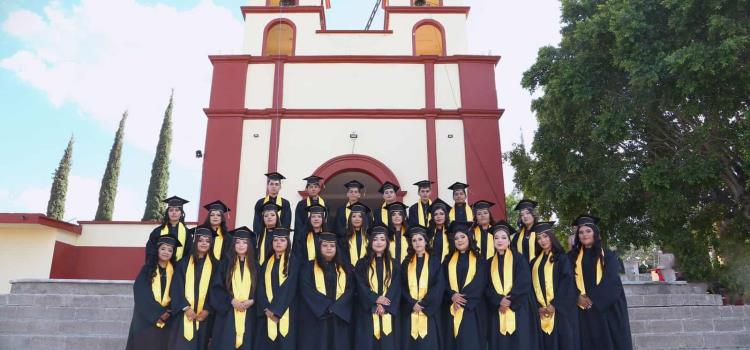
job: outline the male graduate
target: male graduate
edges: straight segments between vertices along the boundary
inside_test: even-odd
[[[397,197],[396,193],[400,188],[399,186],[389,181],[385,181],[378,191],[382,196],[383,202],[379,210],[374,210],[373,212],[375,223],[384,225],[388,227],[390,220],[387,207],[391,204],[397,202]]]
[[[335,222],[335,232],[339,238],[347,236],[346,235],[347,222],[351,213],[350,207],[359,201],[362,196],[365,186],[360,182],[356,180],[348,181],[344,186],[347,188],[346,197],[347,195],[347,202],[344,206],[337,208]],[[366,215],[365,218],[367,227],[369,227],[372,221],[370,215]]]
[[[267,181],[266,189],[267,195],[257,201],[254,208],[253,231],[257,233],[263,231],[263,226],[262,209],[265,204],[271,202],[276,204],[282,209],[278,212],[279,220],[279,224],[276,226],[291,227],[292,214],[289,201],[281,197],[279,193],[281,189],[281,180],[286,179],[283,175],[277,172],[266,173]]]
[[[430,211],[429,209],[432,204],[431,198],[431,186],[433,182],[426,180],[422,180],[413,184],[418,187],[419,201],[410,207],[408,213],[408,221],[409,227],[419,226],[428,227],[430,223],[431,217]]]
[[[312,175],[304,179],[306,182],[305,192],[306,190],[306,197],[299,201],[296,206],[295,211],[294,227],[295,237],[299,234],[302,235],[308,232],[306,225],[308,217],[308,208],[312,205],[319,205],[326,208],[326,217],[328,212],[325,200],[320,195],[320,191],[322,190],[323,186],[322,182],[323,178],[313,175]]]

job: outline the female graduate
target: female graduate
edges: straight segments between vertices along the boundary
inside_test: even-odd
[[[568,255],[573,263],[576,288],[578,293],[578,316],[580,331],[581,349],[617,349],[628,350],[633,348],[632,344],[627,305],[623,287],[618,272],[618,262],[617,255],[612,251],[602,247],[601,236],[597,223],[598,219],[588,215],[582,215],[577,218],[575,223],[578,228],[573,247]]]
[[[201,226],[209,228],[215,233],[214,244],[213,243],[212,254],[214,260],[219,261],[231,248],[231,240],[227,236],[226,218],[225,214],[231,210],[222,201],[218,200],[203,206],[208,211],[208,215]]]
[[[146,245],[145,252],[145,262],[152,261],[157,254],[157,242],[160,236],[170,234],[178,239],[182,246],[176,248],[175,254],[175,261],[180,261],[183,256],[191,254],[189,250],[192,245],[191,231],[186,226],[184,222],[185,214],[183,208],[184,204],[190,202],[177,196],[173,196],[164,200],[167,204],[167,208],[163,217],[162,222],[158,227],[154,228],[150,234]]]
[[[473,208],[475,215],[475,223],[472,232],[480,252],[485,259],[491,259],[495,254],[493,240],[493,236],[490,231],[491,226],[495,224],[489,209],[496,203],[483,200],[481,200],[474,203]]]
[[[382,225],[376,225],[370,232],[367,248],[367,255],[358,262],[355,269],[355,277],[357,285],[357,297],[359,305],[355,308],[356,312],[356,323],[354,348],[366,350],[391,350],[399,348],[398,327],[398,314],[400,303],[400,277],[397,262],[392,257],[388,248],[389,244],[387,232]]]
[[[474,222],[474,214],[472,208],[467,203],[467,189],[470,185],[459,182],[456,182],[449,187],[453,194],[454,205],[449,212],[449,221]]]
[[[262,219],[263,223],[262,228],[259,232],[255,232],[257,239],[255,247],[255,252],[260,265],[262,266],[271,251],[271,246],[272,238],[270,238],[270,233],[274,228],[279,227],[279,218],[278,214],[280,207],[274,203],[266,203],[262,208]]]
[[[482,314],[486,307],[484,300],[484,294],[486,286],[486,263],[480,254],[474,240],[468,233],[470,228],[468,222],[453,222],[451,226],[454,237],[454,245],[447,260],[443,264],[443,274],[446,281],[445,297],[451,301],[446,316],[446,328],[443,332],[445,336],[445,349],[467,350],[484,349],[486,345],[486,324],[482,319]]]
[[[324,231],[327,218],[327,209],[323,206],[316,203],[306,207],[307,216],[307,222],[301,226],[307,229],[307,233],[295,233],[294,237],[293,252],[297,259],[298,263],[315,260],[316,255],[316,251],[319,244],[319,234]]]
[[[516,205],[515,210],[519,212],[520,227],[517,234],[516,233],[512,239],[511,248],[520,253],[530,262],[540,253],[541,249],[538,244],[537,233],[534,232],[532,228],[538,221],[535,211],[538,202],[526,199],[523,199]]]
[[[210,299],[210,303],[216,314],[212,340],[210,346],[210,350],[250,350],[254,344],[255,304],[259,266],[255,258],[252,246],[254,233],[248,228],[244,226],[231,231],[232,243],[231,248],[221,262],[212,282]]]
[[[358,202],[350,206],[351,213],[350,213],[345,235],[339,243],[340,253],[344,262],[350,270],[354,268],[359,260],[366,255],[368,220],[366,219],[369,214],[369,208]]]
[[[273,250],[269,255],[261,269],[259,284],[259,291],[256,298],[257,302],[256,309],[258,320],[256,330],[255,349],[296,350],[296,335],[297,331],[295,298],[297,291],[298,266],[292,257],[291,253],[290,230],[285,228],[276,228],[271,233]]]
[[[170,294],[173,310],[177,311],[174,315],[175,321],[169,343],[169,349],[184,350],[206,350],[211,336],[211,326],[213,315],[213,309],[208,301],[210,297],[209,289],[216,266],[211,254],[213,232],[207,228],[200,227],[195,230],[192,254],[186,257],[178,264]]]
[[[522,254],[510,250],[510,238],[515,230],[506,222],[501,220],[492,227],[493,239],[495,254],[489,261],[489,276],[485,295],[490,308],[488,336],[490,350],[521,349],[538,349],[538,341],[539,335],[536,325],[536,302],[532,299],[531,280],[528,264]]]
[[[402,295],[401,326],[401,350],[442,350],[441,338],[440,315],[444,290],[444,281],[441,271],[441,263],[440,256],[432,254],[426,229],[421,226],[414,226],[409,229],[410,244],[407,257],[401,268]]]
[[[351,272],[346,268],[337,252],[337,237],[334,233],[324,232],[320,234],[320,242],[315,260],[306,263],[300,273],[299,282],[299,291],[301,295],[299,318],[299,334],[298,341],[300,349],[311,350],[352,350],[352,317],[354,281]]]
[[[576,294],[570,262],[558,240],[554,234],[552,226],[555,222],[539,222],[531,229],[536,233],[538,241],[542,251],[532,262],[531,278],[534,295],[537,302],[537,316],[540,322],[541,334],[540,343],[543,349],[560,350],[580,349],[578,334],[578,315],[576,309]]]
[[[140,271],[134,283],[133,292],[135,305],[133,316],[130,327],[126,350],[160,350],[167,349],[170,327],[172,323],[170,319],[172,312],[170,308],[170,289],[174,272],[174,249],[180,245],[175,236],[168,235],[158,237],[157,246],[157,254],[152,261],[147,262]]]
[[[432,203],[429,209],[431,216],[428,232],[431,242],[430,246],[432,247],[433,255],[437,257],[441,264],[448,255],[450,245],[452,240],[449,236],[448,228],[450,224],[448,220],[448,213],[450,210],[450,206],[445,202],[438,198]]]
[[[394,202],[388,206],[388,211],[391,223],[388,226],[390,232],[389,237],[390,242],[389,246],[390,254],[396,261],[399,266],[403,262],[407,255],[408,243],[407,234],[408,228],[406,214],[407,208],[402,202]]]

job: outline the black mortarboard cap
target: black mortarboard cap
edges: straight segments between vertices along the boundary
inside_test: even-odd
[[[378,223],[368,229],[368,236],[369,238],[374,237],[374,236],[379,234],[383,234],[387,236],[389,235],[389,230],[385,225]]]
[[[324,231],[324,232],[319,233],[319,237],[320,241],[333,242],[337,242],[337,235],[333,233]]]
[[[350,189],[348,188],[353,188],[364,189],[365,185],[360,182],[356,180],[352,180],[344,184],[345,188]]]
[[[535,201],[527,199],[521,199],[517,205],[515,206],[514,210],[518,211],[523,210],[527,210],[525,209],[531,210],[535,209],[537,207],[538,203]]]
[[[431,186],[433,183],[432,181],[426,180],[422,180],[412,184],[420,188],[431,188]]]
[[[450,190],[464,190],[469,187],[469,185],[464,183],[458,182],[456,182],[447,188]]]
[[[539,222],[535,224],[532,228],[532,232],[534,232],[538,234],[546,232],[551,231],[553,230],[553,226],[555,223],[555,221],[550,221],[548,222]]]
[[[463,232],[468,234],[470,230],[472,224],[468,222],[459,221],[455,221],[450,224],[449,231],[452,233],[459,232]]]
[[[499,230],[504,230],[509,233],[508,234],[509,236],[515,233],[516,231],[511,225],[504,220],[500,220],[495,223],[495,225],[491,228],[491,232],[494,234]]]
[[[211,203],[204,205],[204,208],[210,212],[210,211],[214,210],[218,210],[225,213],[231,211],[226,205],[226,204],[219,200],[218,200]]]
[[[599,218],[591,215],[585,214],[584,215],[580,215],[574,220],[572,225],[574,226],[593,225],[597,225],[600,220]]]
[[[316,184],[320,185],[320,181],[324,178],[314,175],[312,175],[302,179],[305,180],[308,185],[311,184]]]
[[[387,206],[387,209],[389,213],[395,211],[401,211],[405,213],[407,210],[407,206],[401,202],[393,202]]]
[[[250,239],[255,236],[254,232],[246,226],[242,226],[242,227],[236,229],[230,232],[230,236],[231,235],[235,238],[246,239]]]
[[[210,229],[205,227],[197,227],[192,235],[197,236],[205,236],[213,238],[213,237],[217,236],[217,233]]]
[[[484,200],[479,200],[473,204],[473,209],[474,211],[482,209],[488,209],[495,205],[495,203]]]
[[[175,247],[181,247],[182,245],[177,238],[170,234],[160,236],[157,242],[157,247],[163,244],[167,244],[172,246]]]
[[[423,227],[425,226],[418,225],[417,225],[410,227],[408,230],[408,236],[410,237],[416,234],[421,234],[425,236],[426,238],[427,234],[427,228]]]
[[[349,206],[350,211],[352,212],[356,212],[369,213],[370,211],[369,207],[368,207],[362,203],[358,202],[355,202]]]
[[[401,188],[399,186],[389,181],[385,181],[379,189],[378,192],[382,194],[388,189],[393,189],[395,193],[396,192]]]
[[[267,178],[269,180],[282,180],[286,179],[283,175],[277,172],[269,172],[271,173],[264,174]]]
[[[439,198],[436,198],[432,203],[429,209],[431,213],[435,213],[433,212],[438,209],[442,209],[444,210],[446,214],[450,211],[450,205],[444,201]]]
[[[282,210],[282,207],[273,202],[269,202],[262,205],[262,212],[270,211],[274,211],[278,212],[278,211]]]
[[[168,207],[177,207],[182,208],[184,204],[189,203],[189,201],[184,199],[177,196],[172,196],[162,201],[167,204]]]
[[[319,204],[310,204],[312,205],[306,207],[305,210],[310,213],[321,213],[325,214],[326,212],[326,207],[323,206]]]
[[[283,227],[277,227],[272,229],[271,234],[272,237],[284,237],[289,238],[290,236],[291,231],[289,228]]]

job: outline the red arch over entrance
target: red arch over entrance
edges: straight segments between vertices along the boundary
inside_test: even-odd
[[[332,158],[321,165],[312,173],[325,179],[329,179],[340,173],[352,171],[365,173],[371,176],[381,183],[388,181],[402,187],[394,173],[383,163],[376,159],[369,156],[358,154],[348,154]],[[407,191],[400,189],[397,193],[397,197],[402,198],[406,195]]]

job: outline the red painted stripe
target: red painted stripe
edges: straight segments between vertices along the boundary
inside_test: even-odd
[[[437,63],[458,63],[465,62],[488,63],[497,64],[501,56],[473,55],[429,56],[401,56],[397,55],[389,56],[363,55],[326,55],[304,56],[297,55],[293,56],[263,56],[241,55],[213,55],[208,58],[215,64],[216,62],[239,61],[247,63],[275,63],[279,61],[286,63],[347,63],[398,64],[422,64],[429,61]]]
[[[144,263],[145,250],[141,247],[78,247],[56,241],[50,273],[50,278],[78,279],[127,280],[133,280]]]

